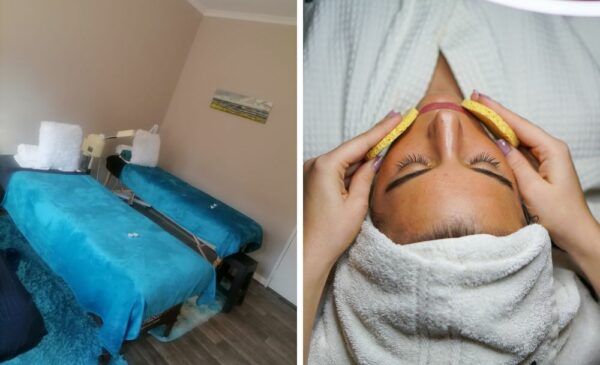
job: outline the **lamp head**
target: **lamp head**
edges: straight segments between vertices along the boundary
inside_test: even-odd
[[[82,147],[82,151],[85,156],[89,156],[95,158],[101,158],[105,144],[105,134],[90,134],[84,138]]]

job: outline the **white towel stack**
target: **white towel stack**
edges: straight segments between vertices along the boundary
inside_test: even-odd
[[[39,158],[39,149],[37,145],[19,144],[17,148],[17,153],[14,157],[19,166],[24,168],[41,169],[48,169],[48,166],[43,166]]]
[[[142,129],[136,131],[133,140],[131,162],[133,164],[149,167],[156,167],[158,163],[160,148],[160,137],[158,133],[158,125],[154,125],[149,131],[141,130]]]
[[[39,145],[30,145],[22,144],[18,146],[17,153],[14,157],[19,166],[26,168],[41,169],[55,169],[63,171],[76,171],[79,167],[83,134],[81,127],[78,125],[53,122],[47,121],[43,121],[40,126],[39,137]]]

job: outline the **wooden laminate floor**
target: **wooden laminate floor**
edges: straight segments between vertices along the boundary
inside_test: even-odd
[[[215,364],[296,364],[296,310],[272,291],[253,281],[242,305],[234,307],[231,312],[218,314],[206,323],[196,328],[173,342],[163,343],[148,334],[135,341],[126,343],[123,349],[124,356],[130,365],[143,364],[153,365],[172,364],[182,365]]]
[[[296,364],[296,309],[272,291],[253,280],[241,306],[234,306],[231,312],[218,314],[205,323],[176,340],[168,343],[162,343],[150,335],[144,335],[135,341],[125,343],[122,352],[130,365],[144,364],[149,365],[243,364],[283,364]],[[150,209],[134,206],[138,211],[147,216],[190,247],[195,247],[194,241],[178,228]]]

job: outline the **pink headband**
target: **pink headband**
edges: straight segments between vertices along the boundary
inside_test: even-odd
[[[424,105],[419,111],[419,114],[422,114],[431,111],[439,109],[448,109],[463,113],[467,115],[468,115],[467,111],[461,106],[458,104],[450,102],[435,102]]]

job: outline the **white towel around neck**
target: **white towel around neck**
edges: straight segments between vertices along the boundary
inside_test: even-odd
[[[397,246],[367,220],[354,244],[338,262],[333,279],[325,298],[323,310],[314,327],[309,358],[309,364],[532,364],[600,364],[600,309],[571,271],[553,267],[549,235],[541,225],[530,225],[508,236],[476,235]]]

